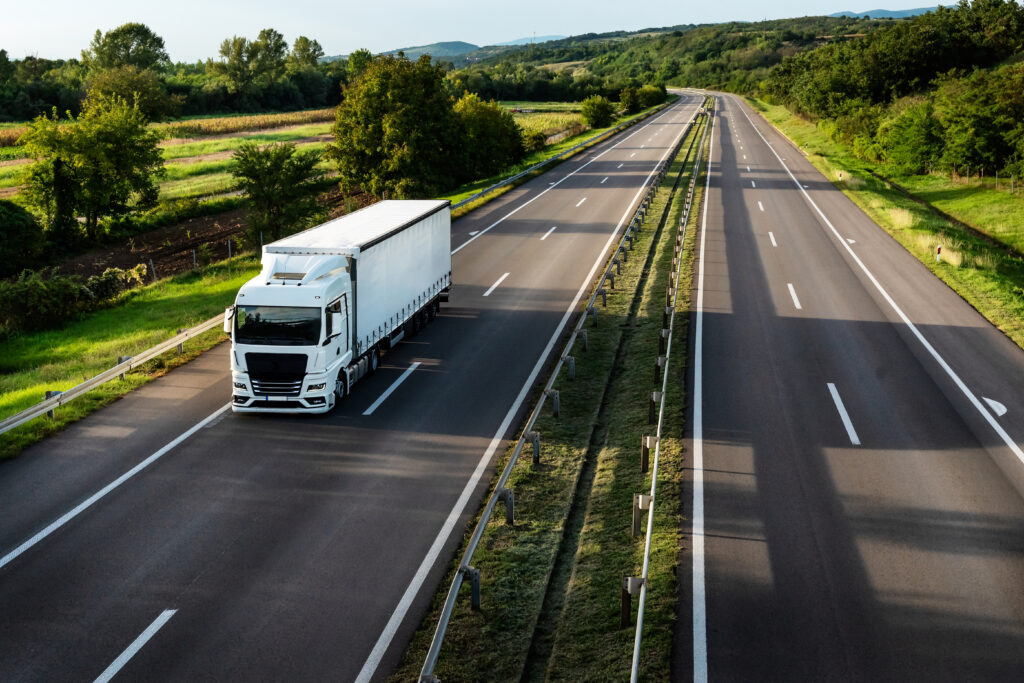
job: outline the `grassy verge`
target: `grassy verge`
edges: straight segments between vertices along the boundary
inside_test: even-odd
[[[472,562],[481,572],[482,610],[473,612],[466,596],[461,597],[449,626],[436,673],[444,681],[522,679],[559,551],[567,534],[567,522],[578,488],[585,488],[585,464],[603,435],[598,423],[615,360],[635,306],[638,287],[646,273],[660,215],[682,162],[677,161],[658,195],[647,222],[616,279],[616,289],[610,290],[606,308],[599,308],[599,324],[588,323],[588,348],[584,352],[579,341],[573,351],[576,363],[576,379],[569,382],[565,369],[557,384],[560,394],[561,416],[554,419],[548,406],[536,426],[541,435],[541,465],[532,466],[528,450],[511,476],[509,485],[515,492],[517,520],[514,526],[506,526],[500,513],[488,527]],[[418,630],[392,681],[415,680],[425,657],[452,574],[453,566],[422,627]],[[501,471],[510,453],[506,453],[495,466]]]
[[[750,104],[763,114],[765,118],[805,152],[812,163],[876,222],[930,270],[1017,344],[1024,347],[1024,260],[1009,252],[995,239],[985,239],[936,214],[934,210],[906,196],[889,183],[871,174],[878,171],[874,166],[855,157],[850,149],[831,140],[812,123],[801,119],[784,108],[749,99]],[[953,197],[947,201],[957,201],[959,209],[948,205],[944,210],[954,215],[962,210],[963,220],[979,231],[998,239],[1015,240],[1021,231],[1019,223],[1004,230],[995,226],[990,209],[984,207],[986,196]],[[943,247],[943,261],[936,264],[935,253],[938,245]],[[1015,206],[1012,220],[1020,220]],[[1018,196],[1009,200],[1018,203]]]
[[[120,305],[90,314],[62,329],[21,335],[3,342],[0,358],[0,418],[12,415],[42,400],[46,390],[64,390],[116,364],[119,355],[133,355],[173,336],[179,328],[187,328],[214,316],[232,302],[239,287],[260,269],[254,258],[235,258],[231,263],[219,262],[200,271],[175,277],[129,292]],[[55,419],[39,418],[0,436],[0,458],[9,457],[31,444],[141,385],[169,369],[185,362],[223,340],[224,335],[216,329],[184,344],[186,353],[180,356],[171,352],[126,375],[124,380],[114,380],[57,410]]]

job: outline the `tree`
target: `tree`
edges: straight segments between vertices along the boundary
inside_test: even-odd
[[[99,72],[89,82],[89,90],[92,92],[119,96],[127,102],[135,101],[145,116],[151,120],[159,120],[176,114],[180,110],[184,97],[168,95],[160,78],[150,69],[141,70],[131,65],[126,65]]]
[[[127,23],[104,34],[98,28],[88,50],[82,52],[82,60],[93,69],[107,69],[125,66],[133,66],[140,70],[149,69],[160,70],[170,65],[170,60],[166,52],[163,39],[142,23]]]
[[[315,69],[320,58],[324,57],[324,52],[318,41],[310,39],[304,36],[300,36],[294,41],[291,53],[287,60],[288,68],[293,71],[300,71],[306,69]]]
[[[477,94],[465,94],[454,106],[454,112],[459,125],[463,140],[461,147],[466,154],[459,180],[470,180],[487,177],[522,159],[525,154],[522,131],[510,113],[495,102],[484,102]]]
[[[36,162],[31,166],[26,182],[28,200],[50,218],[51,228],[58,235],[71,232],[68,217],[83,216],[86,237],[93,242],[99,239],[99,219],[106,217],[122,218],[137,210],[148,208],[156,204],[159,192],[153,180],[165,173],[161,151],[157,146],[161,135],[147,127],[148,122],[137,103],[129,105],[121,96],[89,93],[77,119],[68,112],[68,123],[58,122],[55,108],[50,117],[40,116],[31,123],[21,139],[26,151]]]
[[[7,200],[0,200],[0,277],[10,277],[34,265],[35,259],[42,253],[43,237],[42,227],[33,215],[17,204]]]
[[[424,55],[414,62],[403,58],[388,56],[379,57],[370,62],[360,78],[347,86],[332,130],[336,143],[328,146],[327,156],[337,163],[342,186],[349,190],[359,187],[379,197],[386,194],[398,198],[428,197],[453,186],[458,173],[460,138],[451,99],[447,92],[442,69],[432,64],[429,55]]]
[[[248,90],[253,81],[253,72],[251,66],[254,56],[254,49],[249,40],[243,37],[235,36],[223,41],[219,49],[220,61],[207,63],[212,72],[224,76],[231,91],[236,93]]]
[[[624,109],[627,114],[634,114],[638,112],[642,109],[636,88],[630,86],[624,88],[620,91],[619,98],[620,106]]]
[[[232,92],[239,93],[246,93],[256,86],[268,87],[281,79],[285,73],[288,48],[283,36],[275,30],[269,28],[261,30],[256,40],[250,42],[247,38],[236,36],[224,40],[219,49],[220,61],[208,63],[210,70],[225,77]]]
[[[581,115],[585,123],[594,128],[602,128],[610,125],[614,117],[615,107],[606,97],[599,95],[593,95],[583,101],[581,107]]]
[[[368,49],[357,49],[350,54],[347,60],[348,78],[350,82],[358,79],[373,60],[373,55]]]
[[[316,167],[320,159],[318,151],[297,151],[293,143],[276,143],[261,148],[255,143],[245,142],[232,155],[233,163],[230,173],[236,178],[236,187],[246,195],[249,203],[249,231],[254,244],[260,240],[271,241],[309,226],[323,214],[314,191],[324,176]]]
[[[267,28],[260,31],[257,38],[252,44],[252,53],[251,68],[254,80],[262,85],[267,86],[276,82],[282,78],[285,72],[288,53],[288,47],[283,35],[271,28]]]

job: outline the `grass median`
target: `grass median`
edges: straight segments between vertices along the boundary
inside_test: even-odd
[[[482,607],[478,612],[471,609],[465,585],[455,609],[435,673],[444,681],[533,679],[535,670],[543,676],[548,667],[551,638],[555,631],[567,577],[571,571],[582,512],[579,501],[589,494],[597,455],[608,435],[607,412],[620,404],[608,393],[622,342],[636,324],[637,302],[653,263],[661,264],[667,238],[658,228],[671,189],[684,165],[681,159],[672,164],[640,234],[608,293],[606,308],[598,298],[598,322],[586,322],[587,349],[578,340],[573,351],[577,378],[570,381],[564,368],[556,385],[560,393],[561,416],[554,418],[549,401],[536,425],[541,441],[541,464],[533,466],[527,446],[507,485],[515,492],[516,522],[508,527],[499,511],[488,526],[471,564],[481,572]],[[454,563],[426,618],[413,639],[392,681],[416,680],[428,647],[455,567]],[[634,546],[626,528],[608,531],[632,551]],[[630,652],[624,649],[614,654],[619,658],[617,672],[629,667]],[[496,462],[497,472],[504,468],[510,451]],[[640,380],[641,392],[649,390],[650,375]],[[644,362],[652,368],[656,352]],[[617,605],[618,592],[606,596]],[[668,599],[674,611],[674,591]],[[535,643],[544,640],[548,645],[538,648]],[[657,351],[657,333],[652,337]],[[653,246],[660,245],[654,257]]]
[[[878,224],[930,270],[1018,345],[1024,348],[1024,260],[1014,250],[1024,243],[1024,232],[1019,221],[1024,215],[1024,198],[994,190],[988,195],[983,192],[954,192],[939,178],[932,176],[905,178],[900,181],[926,201],[918,201],[901,192],[893,183],[873,175],[881,169],[856,157],[850,149],[830,139],[812,123],[800,118],[783,107],[769,105],[748,97],[748,102],[807,155],[809,161]],[[942,211],[953,215],[971,226],[969,230],[941,215],[930,202],[942,203]],[[936,263],[935,254],[941,244],[943,260]]]
[[[131,356],[173,337],[179,328],[188,328],[211,318],[232,303],[240,286],[260,270],[254,257],[240,257],[128,292],[119,305],[89,314],[62,329],[22,334],[3,342],[3,356],[0,362],[0,418],[6,418],[42,401],[46,390],[65,390],[115,365],[119,356]],[[183,343],[184,353],[179,355],[172,351],[126,374],[124,380],[116,379],[57,409],[54,418],[40,417],[0,436],[0,459],[15,455],[27,446],[62,429],[67,425],[223,341],[225,337],[219,328]]]

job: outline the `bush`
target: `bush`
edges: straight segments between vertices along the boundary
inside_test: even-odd
[[[666,99],[667,93],[664,86],[644,85],[637,92],[637,98],[639,102],[639,109],[645,109],[661,103]]]
[[[636,88],[630,87],[625,87],[620,91],[619,98],[620,107],[628,114],[634,114],[638,112],[643,108]]]
[[[0,282],[0,325],[6,334],[59,327],[93,305],[95,300],[93,295],[77,276],[63,276],[43,271],[37,272],[26,270],[16,280]]]
[[[584,121],[593,128],[602,128],[610,125],[614,118],[615,109],[613,104],[605,96],[595,95],[584,100],[581,109],[581,114]]]
[[[546,145],[547,137],[542,131],[535,131],[525,136],[524,140],[524,144],[527,150],[532,151],[540,151],[544,149]]]
[[[43,228],[33,215],[17,204],[6,200],[0,200],[0,277],[11,277],[26,268],[34,265],[43,248]]]
[[[509,112],[494,102],[484,102],[475,94],[466,94],[454,104],[454,114],[459,124],[462,141],[461,147],[465,156],[465,162],[459,175],[461,180],[471,180],[492,175],[521,160],[525,153],[522,131]]]
[[[92,276],[86,281],[85,286],[92,294],[96,302],[101,302],[112,299],[124,291],[141,283],[147,272],[146,264],[139,264],[134,268],[126,271],[118,268],[107,268],[100,276]]]

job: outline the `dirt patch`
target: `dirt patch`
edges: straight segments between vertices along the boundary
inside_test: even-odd
[[[229,239],[233,255],[238,253],[240,239],[245,233],[247,210],[236,209],[218,214],[190,219],[183,222],[138,235],[115,245],[111,245],[67,260],[58,266],[58,271],[65,274],[75,274],[85,277],[102,273],[106,268],[115,267],[125,269],[144,263],[148,267],[151,259],[158,278],[186,272],[193,269],[193,250],[200,266],[205,252],[214,260],[227,259]],[[355,210],[374,202],[374,198],[367,194],[344,195],[336,187],[320,198],[328,205],[331,219],[345,214],[347,205]],[[146,280],[153,279],[150,271]]]

